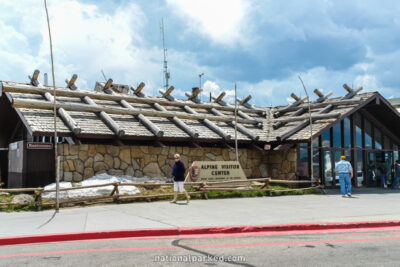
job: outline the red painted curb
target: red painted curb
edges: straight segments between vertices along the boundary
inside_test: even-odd
[[[372,221],[356,222],[322,223],[307,223],[267,225],[245,226],[208,227],[167,228],[147,229],[124,230],[69,233],[11,237],[0,238],[0,245],[11,245],[33,243],[65,241],[79,240],[100,239],[108,239],[134,237],[165,236],[191,235],[212,234],[225,234],[240,233],[263,232],[298,231],[302,231],[342,229],[374,228],[400,226],[400,221],[396,221]]]

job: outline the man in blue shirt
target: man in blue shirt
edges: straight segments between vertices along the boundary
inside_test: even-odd
[[[347,188],[347,196],[351,197],[351,179],[353,176],[353,169],[350,163],[351,162],[345,161],[346,158],[343,154],[340,161],[336,164],[335,169],[339,176],[340,189],[341,191],[342,197],[346,197],[346,186]]]

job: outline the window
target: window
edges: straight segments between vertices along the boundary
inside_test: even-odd
[[[375,146],[376,149],[382,149],[382,135],[380,131],[376,128],[374,128],[374,132]]]
[[[391,149],[390,143],[390,139],[386,136],[384,136],[383,140],[384,140],[383,144],[384,142],[384,149]]]
[[[350,120],[349,118],[345,118],[343,121],[343,127],[344,147],[346,148],[350,148],[351,146],[351,127]]]
[[[332,127],[333,146],[336,147],[341,147],[341,124],[340,122],[336,124]]]
[[[299,158],[298,175],[301,177],[308,177],[308,165],[309,159],[308,148],[308,144],[306,143],[301,143],[299,146]]]
[[[372,148],[372,123],[367,120],[365,120],[365,131],[364,136],[365,144],[365,148]]]
[[[328,130],[324,132],[321,137],[322,141],[322,147],[331,147],[330,136],[330,130]]]
[[[320,169],[319,164],[320,166],[319,158],[320,160],[319,147],[319,142],[318,138],[317,138],[313,140],[313,145],[312,143],[313,151],[313,160],[312,164],[313,168],[313,176],[316,177],[320,177]]]
[[[356,143],[356,147],[362,148],[362,119],[360,114],[359,113],[355,113],[357,114],[354,114],[354,123],[355,129]]]

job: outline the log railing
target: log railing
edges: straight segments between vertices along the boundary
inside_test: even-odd
[[[237,180],[214,182],[189,182],[185,183],[185,186],[190,186],[195,190],[187,193],[192,194],[199,194],[203,196],[203,198],[208,199],[207,193],[213,190],[224,191],[253,191],[268,192],[271,197],[274,193],[287,192],[291,192],[309,189],[320,189],[324,193],[324,186],[320,184],[313,186],[311,181],[297,180],[276,180],[268,178],[258,178],[260,179]],[[63,199],[58,203],[65,204],[84,203],[88,201],[97,201],[108,202],[112,201],[118,203],[122,200],[147,199],[148,200],[166,197],[172,197],[174,193],[167,193],[147,195],[142,194],[138,195],[121,195],[119,190],[121,186],[129,186],[142,187],[148,189],[161,188],[159,187],[169,188],[173,186],[173,183],[125,183],[116,182],[112,183],[86,186],[80,186],[68,188],[60,188],[59,191],[69,191],[90,188],[95,188],[109,186],[114,186],[110,193],[106,195],[94,196],[90,196],[68,199]],[[42,195],[45,193],[51,193],[57,191],[54,189],[46,190],[40,187],[38,188],[22,188],[6,189],[0,188],[0,192],[15,193],[33,192],[35,196],[34,204],[39,212],[43,206],[54,206],[56,201],[43,201]],[[281,190],[273,189],[269,187],[272,184],[287,184],[298,185],[311,184],[311,186],[306,188],[293,188]],[[21,204],[4,203],[0,203],[0,206],[21,206]],[[183,193],[179,193],[181,196]]]

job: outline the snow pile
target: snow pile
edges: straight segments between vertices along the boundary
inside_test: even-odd
[[[156,178],[142,177],[141,178],[128,176],[114,176],[104,173],[92,177],[74,185],[70,182],[60,182],[60,188],[70,188],[80,186],[85,186],[106,184],[111,183],[120,182],[120,184],[129,183],[159,182],[166,182],[170,180],[169,178],[163,177]],[[72,190],[64,191],[60,191],[60,198],[76,198],[88,196],[92,196],[109,195],[115,187],[112,184],[107,186]],[[118,188],[120,195],[134,195],[141,192],[138,188],[134,186],[124,186],[120,185]],[[55,192],[42,193],[42,198],[55,198]],[[44,187],[44,190],[52,190],[56,188],[56,184],[52,183]]]

